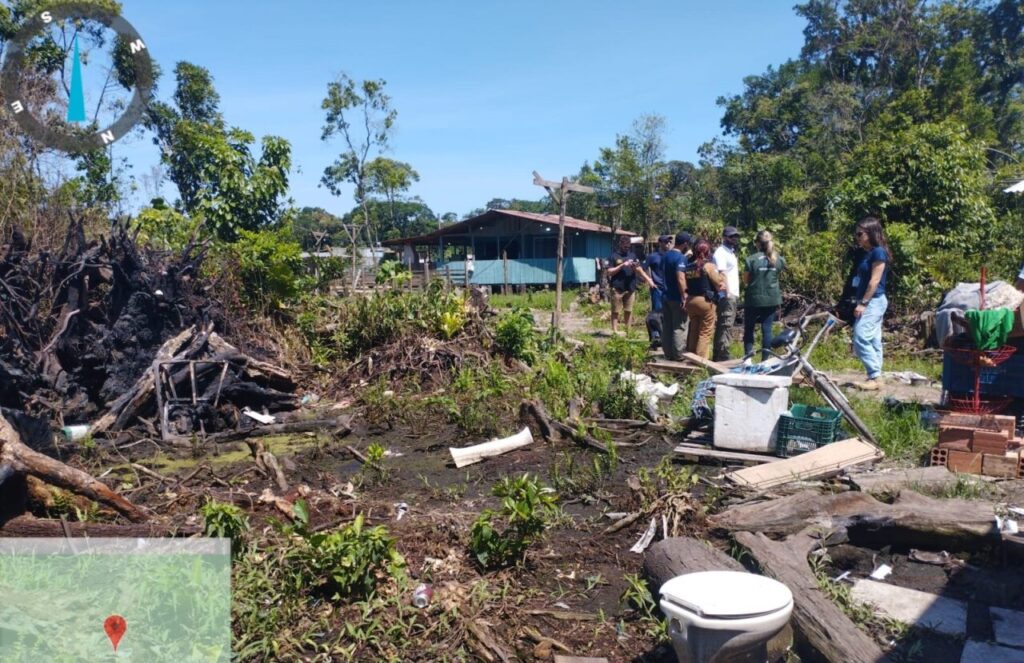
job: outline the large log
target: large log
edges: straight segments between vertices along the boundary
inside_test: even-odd
[[[807,562],[807,555],[817,546],[818,541],[803,531],[782,541],[774,541],[760,533],[738,532],[735,539],[748,549],[765,574],[785,584],[794,596],[793,621],[795,628],[798,649],[810,649],[819,657],[832,663],[879,663],[887,659],[880,647],[842,612],[840,608],[819,590],[816,579]]]
[[[994,520],[995,506],[989,502],[930,498],[904,489],[892,504],[881,502],[864,493],[851,491],[832,495],[823,495],[809,490],[779,499],[736,506],[710,518],[711,525],[735,532],[743,531],[782,535],[794,534],[813,524],[830,530],[845,528],[853,541],[864,543],[878,541],[905,546],[959,550],[974,549],[998,543],[999,539]]]
[[[18,434],[5,418],[0,415],[0,466],[7,466],[15,472],[34,476],[50,484],[70,490],[111,507],[132,521],[139,522],[146,520],[147,516],[143,511],[104,484],[85,472],[79,470],[31,449],[22,443]]]
[[[646,576],[651,579],[655,588],[661,587],[667,581],[677,576],[695,572],[721,570],[746,571],[739,562],[712,546],[709,542],[687,537],[670,537],[654,544],[645,552],[643,568]]]
[[[69,532],[72,537],[166,537],[170,536],[185,537],[200,534],[202,530],[198,526],[182,524],[140,523],[124,524],[69,522],[64,523],[55,519],[41,519],[28,515],[23,515],[11,519],[0,525],[0,537],[65,537]]]

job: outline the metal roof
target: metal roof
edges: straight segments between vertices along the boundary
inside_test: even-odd
[[[496,221],[503,216],[522,219],[557,227],[559,223],[559,218],[557,214],[540,214],[520,211],[489,209],[482,214],[459,222],[444,226],[430,233],[422,235],[388,240],[380,242],[384,245],[394,246],[408,244],[422,244],[431,243],[440,237],[469,231],[471,224],[484,222],[489,223]],[[569,229],[605,233],[612,233],[611,227],[572,217],[565,216],[565,227]],[[629,236],[637,236],[633,232],[620,229],[615,234]]]

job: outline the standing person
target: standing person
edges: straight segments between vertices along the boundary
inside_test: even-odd
[[[466,280],[467,285],[471,283],[473,275],[475,268],[474,255],[471,254],[466,256],[465,268],[467,277]]]
[[[686,255],[690,253],[691,235],[686,231],[676,234],[673,248],[665,254],[662,261],[666,287],[662,312],[662,346],[666,359],[680,360],[686,344],[688,319],[684,307],[687,288],[684,273],[688,263]]]
[[[673,235],[661,235],[658,239],[658,250],[649,254],[642,265],[654,284],[650,287],[651,301],[651,309],[646,321],[652,349],[660,345],[662,326],[662,318],[663,300],[666,288],[663,260],[665,256],[672,247],[674,239]]]
[[[716,306],[713,301],[715,294],[725,286],[725,277],[720,274],[711,258],[710,244],[705,240],[698,240],[693,251],[693,260],[689,263],[685,273],[685,282],[687,296],[685,310],[689,317],[689,326],[687,338],[687,350],[705,358],[709,358],[712,340],[714,335],[717,315]]]
[[[725,295],[717,302],[717,323],[715,328],[713,357],[715,361],[727,361],[730,357],[731,329],[735,322],[739,293],[739,265],[736,253],[740,240],[740,233],[735,226],[725,226],[723,233],[723,242],[713,253],[713,262],[718,271],[725,278]]]
[[[853,284],[856,289],[857,304],[854,310],[853,343],[854,353],[863,362],[868,380],[853,385],[862,390],[878,390],[883,363],[882,322],[888,303],[886,295],[887,276],[892,256],[883,232],[882,224],[876,217],[866,217],[858,223],[855,230],[857,243],[865,253],[858,264]]]
[[[783,303],[779,281],[779,273],[785,269],[785,262],[775,249],[771,233],[764,229],[756,235],[755,244],[758,252],[746,259],[743,280],[746,287],[744,301],[744,329],[743,342],[745,355],[749,355],[754,350],[755,326],[760,324],[762,339],[762,360],[767,360],[770,356],[769,348],[773,337],[772,327],[777,309]]]
[[[630,245],[630,238],[627,234],[619,237],[617,250],[608,258],[609,267],[607,272],[611,289],[611,325],[613,334],[618,333],[618,319],[621,311],[627,334],[631,323],[638,274],[645,282],[649,281]]]

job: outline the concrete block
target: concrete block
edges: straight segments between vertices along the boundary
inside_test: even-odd
[[[966,603],[924,592],[895,586],[870,580],[858,580],[853,586],[851,594],[855,600],[872,605],[880,613],[907,624],[949,635],[962,637],[966,631],[967,608]]]
[[[982,472],[982,459],[983,454],[974,452],[964,451],[949,450],[947,458],[947,468],[953,472],[979,474]]]
[[[1001,646],[995,644],[968,640],[965,644],[961,656],[960,663],[1020,663],[1024,658],[1024,651]]]
[[[1024,612],[1000,608],[991,607],[990,610],[996,641],[1001,644],[1019,647],[1024,647]],[[1019,652],[1020,660],[1024,660],[1024,651]]]

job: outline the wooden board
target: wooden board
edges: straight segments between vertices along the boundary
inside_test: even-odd
[[[648,362],[647,367],[650,372],[657,371],[679,374],[688,374],[701,369],[689,363],[658,358]]]
[[[954,486],[957,482],[956,476],[943,467],[929,467],[858,474],[849,477],[850,482],[860,490],[867,493],[896,493],[904,489],[919,489],[924,488],[939,489]]]
[[[688,361],[707,369],[715,374],[721,374],[729,371],[730,367],[724,365],[716,362],[711,361],[693,353],[685,352],[681,355]]]
[[[680,444],[674,450],[676,454],[686,457],[700,459],[708,458],[747,465],[754,464],[760,464],[778,462],[779,458],[772,456],[720,450],[701,445]]]
[[[829,444],[809,452],[768,464],[739,470],[725,475],[731,480],[740,485],[758,489],[764,489],[794,481],[820,477],[836,473],[845,468],[879,459],[884,455],[882,451],[872,445],[857,438],[852,438]]]

